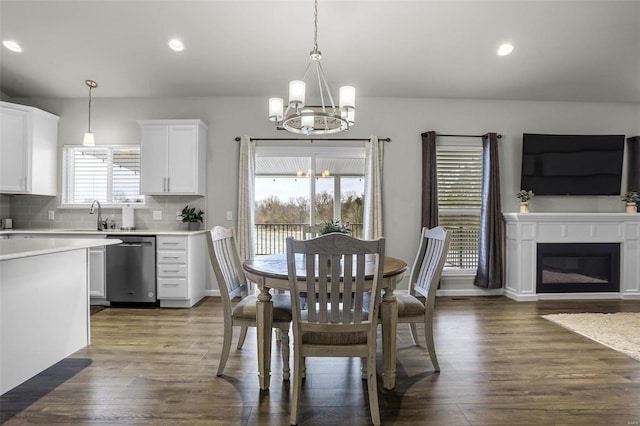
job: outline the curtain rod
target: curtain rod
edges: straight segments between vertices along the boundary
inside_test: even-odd
[[[462,137],[477,138],[481,138],[484,136],[482,135],[467,135],[447,134],[442,134],[436,133],[436,136],[445,137]],[[503,135],[499,134],[497,136],[498,139],[501,139]]]
[[[303,140],[312,142],[315,141],[369,141],[369,138],[308,138],[250,138],[250,141],[290,141]],[[391,142],[391,138],[378,138],[379,141],[387,142]],[[241,137],[235,137],[234,141],[239,142],[241,139]]]

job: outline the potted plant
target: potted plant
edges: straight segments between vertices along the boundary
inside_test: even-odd
[[[336,221],[328,221],[324,222],[320,229],[318,231],[319,234],[322,235],[330,233],[342,233],[347,234],[351,233],[350,224],[348,223],[341,223],[339,219],[334,220]]]
[[[628,213],[637,213],[637,204],[639,200],[640,202],[640,197],[637,192],[633,191],[635,192],[626,192],[626,193],[622,195],[621,200],[625,202],[626,204],[626,210],[624,210]]]
[[[325,221],[318,231],[318,235],[323,235],[331,233],[338,233],[347,234],[351,233],[350,224],[348,223],[341,223],[339,219],[334,220],[336,221]],[[327,260],[327,264],[328,272],[331,273],[331,256]]]
[[[535,195],[533,191],[531,190],[520,190],[516,195],[518,199],[520,199],[521,203],[520,210],[521,213],[527,213],[529,212],[528,201],[534,197]]]
[[[196,210],[195,206],[190,208],[187,204],[182,210],[180,215],[183,223],[188,223],[188,230],[196,230],[200,229],[200,225],[203,221],[204,212],[200,209]]]

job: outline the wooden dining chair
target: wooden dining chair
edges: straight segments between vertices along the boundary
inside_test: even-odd
[[[304,241],[287,238],[286,245],[288,274],[293,318],[294,383],[290,422],[297,425],[305,357],[358,357],[366,360],[369,403],[372,422],[376,425],[380,424],[377,388],[376,365],[377,322],[384,261],[384,238],[366,242],[343,234],[334,233]],[[307,293],[307,305],[305,310],[297,296],[302,292]],[[368,282],[364,279],[367,272],[372,276]],[[300,265],[296,272],[296,259]],[[367,291],[373,296],[365,298]]]
[[[424,227],[421,233],[419,248],[411,271],[408,293],[395,292],[398,308],[398,323],[409,323],[412,338],[415,345],[420,345],[416,327],[416,323],[420,322],[424,323],[424,332],[427,348],[431,361],[436,372],[440,371],[440,369],[435,350],[433,335],[433,316],[435,305],[436,291],[446,259],[450,241],[451,233],[442,227],[437,227],[430,229]]]
[[[210,260],[216,277],[222,298],[224,319],[224,336],[222,352],[217,372],[218,376],[222,375],[229,355],[233,334],[233,326],[240,326],[241,330],[236,348],[241,349],[246,337],[248,327],[256,327],[256,308],[257,296],[249,294],[247,280],[238,253],[233,228],[228,229],[220,226],[216,226],[207,233],[207,237]],[[292,319],[290,299],[288,295],[277,295],[273,296],[273,327],[279,330],[282,350],[283,368],[283,379],[288,380],[290,375],[289,358],[289,330]]]

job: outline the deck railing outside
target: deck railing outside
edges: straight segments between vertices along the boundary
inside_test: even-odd
[[[263,223],[261,224],[255,224],[256,236],[256,254],[261,255],[268,254],[285,253],[285,241],[287,237],[291,236],[297,239],[304,239],[309,237],[305,233],[305,228],[309,224],[299,223]],[[352,231],[351,236],[362,238],[363,225],[351,223],[350,227]]]
[[[477,269],[477,261],[479,237],[479,230],[475,227],[471,228],[462,226],[445,226],[446,229],[452,232],[449,251],[447,256],[446,267],[462,269]],[[297,239],[304,239],[310,237],[304,233],[305,228],[309,224],[299,223],[265,223],[263,224],[255,224],[256,236],[256,254],[260,255],[281,253],[285,252],[285,241],[287,237],[291,236]],[[363,224],[350,224],[353,236],[362,238]]]

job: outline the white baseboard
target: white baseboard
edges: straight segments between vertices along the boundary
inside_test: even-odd
[[[519,302],[528,302],[540,300],[537,294],[532,294],[524,295],[518,294],[514,292],[507,289],[505,289],[504,292],[505,296],[509,297],[509,298]]]
[[[546,293],[522,295],[508,290],[505,290],[504,294],[508,297],[519,302],[545,300],[587,300],[610,299],[620,299],[635,300],[640,299],[640,296],[634,294],[630,295],[625,295],[617,292],[583,293]]]
[[[478,288],[476,289],[445,289],[437,290],[436,295],[447,297],[466,297],[489,296],[499,296],[504,295],[516,301],[557,300],[584,299],[615,299],[640,300],[640,295],[620,295],[620,293],[590,293],[550,294],[521,295],[517,295],[504,289],[484,289]],[[205,296],[220,297],[221,295],[219,289],[205,289]],[[406,290],[399,290],[399,292],[406,292]]]
[[[621,299],[622,297],[620,293],[614,292],[603,292],[599,293],[542,293],[538,294],[538,300],[582,300],[605,299]]]
[[[499,296],[504,295],[504,289],[501,288],[497,289],[480,289],[482,288],[470,289],[467,288],[463,289],[441,289],[436,291],[436,296],[462,297],[477,296]]]

